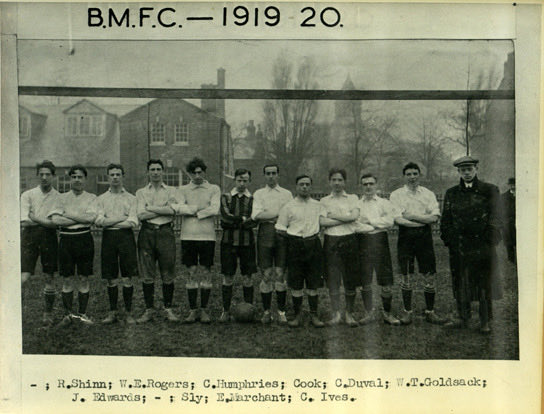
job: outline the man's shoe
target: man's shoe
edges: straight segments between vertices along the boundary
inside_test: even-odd
[[[358,325],[357,321],[355,320],[351,314],[352,313],[346,312],[345,317],[345,321],[348,326],[353,327],[357,327]]]
[[[132,324],[136,324],[136,319],[129,313],[127,313],[125,319],[126,323],[132,325]]]
[[[71,325],[72,321],[72,315],[70,314],[66,314],[58,324],[57,326],[61,328],[67,327],[67,326]]]
[[[188,316],[184,319],[184,323],[189,324],[195,323],[198,319],[198,309],[191,309]]]
[[[219,323],[226,323],[230,322],[231,319],[230,314],[228,311],[223,311],[219,319],[218,320]]]
[[[145,323],[150,321],[153,319],[154,311],[152,308],[147,308],[149,309],[146,309],[143,315],[138,319],[137,318],[137,323]]]
[[[294,327],[295,328],[301,326],[301,314],[297,314],[294,319],[288,322],[288,326],[290,327]]]
[[[111,324],[115,322],[117,322],[118,318],[117,317],[117,312],[115,311],[109,311],[107,316],[100,322],[103,324]]]
[[[277,323],[281,325],[286,325],[287,323],[287,319],[285,313],[285,311],[278,311],[278,314]]]
[[[80,322],[86,325],[92,325],[95,323],[85,314],[80,314],[75,317],[80,321]]]
[[[376,317],[374,310],[370,311],[367,311],[365,315],[365,316],[358,321],[359,325],[366,325],[371,323],[375,321]]]
[[[175,315],[173,309],[171,308],[166,308],[164,309],[166,316],[167,320],[171,322],[179,322],[179,317]]]
[[[330,326],[334,326],[339,324],[341,321],[341,315],[339,311],[335,311],[337,312],[334,312],[333,317],[329,320],[327,324]]]
[[[261,319],[262,324],[269,324],[272,322],[272,318],[271,313],[269,310],[266,310],[263,315]]]
[[[207,324],[211,323],[211,319],[209,315],[208,314],[205,309],[201,309],[200,318],[200,322],[206,324]]]
[[[319,328],[323,328],[325,325],[318,317],[317,315],[313,314],[311,317],[311,322],[314,327]]]
[[[467,326],[467,322],[461,319],[457,318],[456,318],[446,322],[443,326],[446,328],[451,329],[455,329],[466,328]]]
[[[408,325],[412,323],[412,311],[408,311],[404,310],[402,314],[398,319],[402,325]]]
[[[433,324],[442,325],[448,321],[444,318],[439,317],[434,311],[426,311],[425,314],[425,320],[430,323]]]
[[[401,323],[399,319],[398,319],[390,313],[384,311],[383,314],[383,319],[385,323],[391,325],[395,326],[399,326]]]

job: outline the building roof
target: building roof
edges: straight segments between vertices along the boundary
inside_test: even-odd
[[[86,99],[82,99],[77,104],[54,104],[30,105],[20,106],[26,111],[46,117],[43,127],[37,137],[34,133],[30,139],[20,140],[20,163],[22,167],[32,166],[44,159],[50,159],[58,166],[66,166],[80,163],[86,166],[105,166],[112,162],[119,162],[120,158],[119,151],[119,129],[117,115],[107,111]],[[101,137],[65,137],[65,118],[66,112],[75,109],[78,105],[89,105],[106,114],[105,134]]]

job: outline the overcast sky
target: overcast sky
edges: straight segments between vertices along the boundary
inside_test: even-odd
[[[305,57],[310,57],[316,66],[316,81],[321,89],[340,89],[349,73],[356,89],[465,89],[467,85],[467,73],[470,65],[471,80],[479,73],[494,73],[495,88],[502,77],[504,63],[513,46],[511,41],[435,41],[431,40],[341,41],[127,41],[78,41],[71,44],[66,41],[49,41],[22,40],[18,43],[19,85],[59,86],[197,88],[206,83],[216,83],[218,67],[226,69],[226,88],[270,88],[273,62],[281,52],[291,59],[295,66]],[[234,101],[227,101],[227,121],[236,129],[250,118],[260,122],[262,105],[255,101]],[[324,120],[332,113],[329,102],[321,105],[320,117]],[[128,100],[128,103],[140,103],[145,101]],[[103,102],[125,102],[117,99]],[[29,101],[26,97],[21,102]]]

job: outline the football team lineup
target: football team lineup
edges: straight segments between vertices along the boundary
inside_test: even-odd
[[[426,322],[451,328],[467,328],[471,317],[471,301],[479,301],[480,333],[489,334],[493,312],[492,301],[501,295],[496,276],[497,246],[504,231],[499,191],[496,186],[477,179],[478,159],[464,155],[452,164],[459,172],[460,184],[447,190],[442,211],[435,194],[419,184],[421,171],[418,164],[409,161],[402,169],[405,185],[391,193],[389,200],[377,196],[377,176],[366,172],[359,178],[363,193],[361,198],[345,192],[346,170],[333,167],[328,173],[331,193],[317,201],[311,197],[312,177],[303,173],[295,178],[296,196],[279,185],[280,167],[277,163],[265,164],[262,169],[266,185],[252,194],[248,190],[252,172],[244,168],[235,170],[233,188],[222,193],[220,188],[206,180],[207,164],[196,156],[184,167],[191,182],[178,188],[168,186],[163,182],[164,164],[160,159],[150,159],[146,165],[149,182],[133,196],[123,187],[124,171],[123,165],[111,163],[106,169],[110,188],[99,197],[84,190],[88,170],[82,165],[74,165],[69,169],[70,191],[60,194],[51,186],[56,166],[47,159],[35,166],[40,185],[21,195],[21,275],[23,284],[30,278],[40,255],[45,282],[43,325],[65,328],[75,322],[91,325],[95,323],[87,313],[90,291],[89,276],[93,275],[94,247],[91,225],[102,229],[100,263],[110,309],[102,324],[113,324],[119,320],[118,299],[120,285],[124,304],[124,319],[127,324],[146,323],[156,318],[155,279],[162,278],[163,313],[170,323],[182,320],[173,307],[176,249],[173,221],[176,215],[181,216],[181,261],[187,273],[186,290],[190,310],[182,322],[210,324],[212,320],[208,307],[212,287],[216,237],[215,216],[221,217],[220,262],[222,311],[218,323],[256,321],[253,275],[260,271],[259,291],[262,304],[261,324],[267,325],[273,322],[295,328],[303,325],[302,298],[307,295],[311,325],[317,328],[342,324],[353,327],[374,323],[379,319],[391,326],[410,325],[413,320],[412,297],[419,275],[423,283]],[[431,226],[439,221],[441,238],[450,251],[450,265],[457,312],[449,319],[435,313],[436,263]],[[397,257],[403,309],[397,317],[392,311],[394,275],[387,231],[398,225]],[[132,313],[134,281],[141,276],[145,311],[137,320]],[[332,318],[323,322],[318,314],[319,290],[324,286],[328,289]],[[62,278],[61,295],[64,315],[60,321],[54,321],[53,309],[57,291],[57,271]],[[235,275],[239,268],[242,278],[243,301],[231,308]],[[375,275],[380,289],[381,313],[374,302],[372,284]],[[356,319],[354,309],[359,290],[364,310],[362,318]],[[294,318],[288,321],[286,316],[287,290],[291,293]],[[278,309],[271,310],[274,292]],[[77,292],[78,310],[74,305],[74,292]],[[136,243],[133,230],[140,226]],[[467,283],[473,293],[466,293]]]

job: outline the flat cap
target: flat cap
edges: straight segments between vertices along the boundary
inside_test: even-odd
[[[474,165],[478,164],[479,160],[470,156],[463,156],[463,157],[456,159],[453,163],[454,167],[459,167],[467,165]]]

